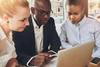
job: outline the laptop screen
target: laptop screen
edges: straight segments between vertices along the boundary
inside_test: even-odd
[[[92,51],[95,44],[95,41],[92,41],[87,43],[81,44],[79,45],[74,47],[62,50],[58,52],[57,66],[58,67],[87,67],[85,66],[89,63],[88,62],[91,57]]]

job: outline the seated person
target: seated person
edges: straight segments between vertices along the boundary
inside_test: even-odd
[[[82,43],[84,43],[92,40],[96,40],[96,44],[93,50],[93,52],[92,57],[95,58],[91,61],[95,63],[96,63],[100,61],[100,24],[97,20],[87,17],[86,18],[85,11],[85,5],[83,1],[85,0],[67,0],[65,7],[67,8],[66,11],[68,20],[67,18],[66,21],[62,23],[61,30],[60,38],[61,40],[62,48],[70,48]]]
[[[23,31],[26,26],[29,25],[28,18],[30,15],[30,10],[29,5],[27,1],[28,0],[0,0],[0,67],[18,67],[19,64],[18,63],[16,59],[17,56],[15,51],[14,42],[12,40],[12,31],[19,31],[19,32]]]
[[[33,16],[32,14],[29,19],[30,25],[31,26],[26,27],[26,29],[22,32],[14,32],[13,35],[14,38],[13,39],[15,43],[16,51],[18,55],[17,59],[19,63],[20,64],[26,66],[42,66],[50,60],[50,55],[54,53],[58,52],[59,49],[61,44],[60,41],[60,40],[56,31],[54,20],[54,19],[50,17],[51,9],[51,5],[50,0],[35,0],[34,5],[34,7],[32,9]]]

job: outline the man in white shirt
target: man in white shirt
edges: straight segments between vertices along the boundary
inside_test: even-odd
[[[69,0],[66,2],[67,12],[66,10],[67,14],[67,18],[69,19],[66,19],[66,21],[62,23],[61,30],[60,38],[61,40],[62,48],[70,48],[82,43],[84,43],[92,40],[96,40],[96,46],[94,48],[92,56],[94,59],[93,58],[92,62],[96,63],[100,61],[100,23],[96,20],[85,16],[85,9],[84,5],[85,6],[84,2],[81,2],[85,0]]]

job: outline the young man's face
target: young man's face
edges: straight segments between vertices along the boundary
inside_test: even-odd
[[[50,4],[46,4],[45,0],[44,2],[41,2],[40,0],[39,4],[36,4],[34,10],[35,8],[35,13],[34,11],[36,21],[40,24],[46,24],[50,17],[51,7],[51,5]]]
[[[71,5],[67,6],[67,16],[69,20],[70,20],[72,24],[77,24],[80,20],[81,22],[81,18],[82,19],[84,15],[83,16],[84,12],[84,8],[83,10],[80,6],[74,5]]]

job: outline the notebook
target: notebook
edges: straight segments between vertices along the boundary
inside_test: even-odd
[[[58,53],[57,66],[55,67],[86,67],[86,65],[87,65],[89,60],[90,60],[93,48],[95,45],[95,41],[90,41],[92,42],[83,43],[85,44],[80,44],[77,46],[70,48],[59,51]]]

